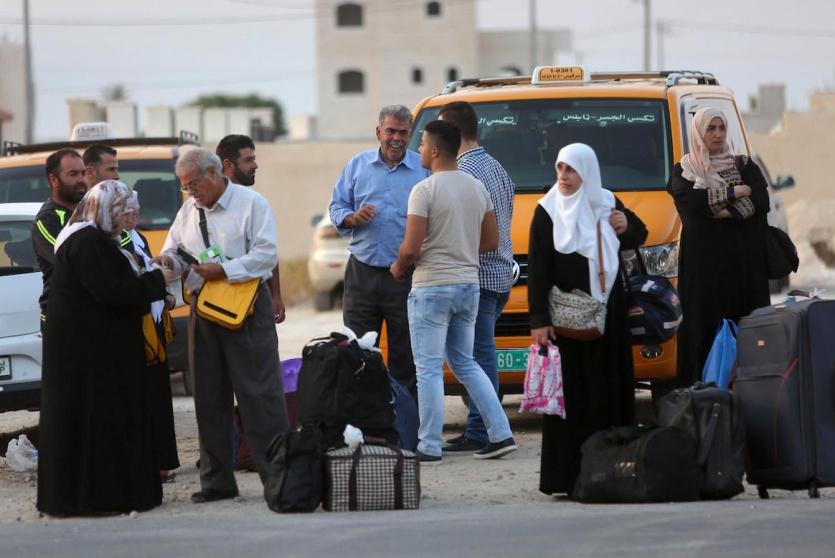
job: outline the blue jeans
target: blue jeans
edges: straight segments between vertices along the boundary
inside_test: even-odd
[[[499,384],[496,357],[495,334],[495,324],[509,298],[509,292],[500,293],[481,288],[475,325],[474,358],[484,371],[497,393]],[[487,443],[488,439],[487,431],[482,418],[472,399],[469,400],[469,411],[465,433],[465,437],[476,442]]]
[[[408,297],[408,313],[413,353],[417,372],[418,400],[420,421],[418,450],[427,455],[441,455],[441,439],[444,415],[444,399],[443,366],[445,358],[458,380],[464,385],[484,420],[490,442],[499,442],[512,436],[509,423],[492,384],[473,356],[475,326],[480,294],[478,284],[452,284],[432,287],[413,287]]]

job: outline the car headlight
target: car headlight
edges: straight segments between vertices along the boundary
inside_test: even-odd
[[[651,246],[641,247],[639,249],[648,274],[669,277],[677,276],[678,270],[679,244],[678,240],[673,242]]]

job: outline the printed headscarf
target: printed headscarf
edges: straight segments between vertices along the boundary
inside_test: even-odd
[[[682,157],[681,162],[684,178],[689,181],[694,182],[694,189],[703,189],[711,187],[723,187],[727,185],[717,172],[731,169],[735,163],[733,154],[727,140],[719,154],[711,155],[707,146],[704,141],[704,136],[711,121],[715,118],[720,118],[727,129],[728,123],[726,116],[720,109],[708,107],[701,109],[695,113],[688,135],[690,147],[690,152]]]
[[[578,253],[588,258],[589,270],[590,295],[602,302],[606,303],[619,268],[619,238],[608,220],[615,205],[614,194],[602,187],[599,164],[595,152],[587,144],[575,143],[563,147],[558,153],[556,164],[562,162],[573,168],[581,178],[582,184],[576,192],[568,196],[562,194],[556,183],[539,202],[553,221],[553,240],[556,251],[565,254]],[[604,271],[606,291],[601,292],[598,276],[600,268]],[[603,258],[601,262],[598,253],[597,222],[600,222],[600,238]]]

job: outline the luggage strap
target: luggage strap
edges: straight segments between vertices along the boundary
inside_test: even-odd
[[[721,407],[719,403],[715,402],[712,407],[710,416],[700,447],[697,462],[700,467],[704,466],[711,449],[713,440],[721,411]]]
[[[205,245],[208,250],[211,247],[208,230],[207,224],[207,220],[206,215],[204,209],[198,207],[199,217],[199,225],[202,237]]]
[[[404,467],[404,457],[400,448],[389,443],[385,440],[381,438],[365,437],[365,445],[376,445],[389,448],[396,453],[397,459],[393,473],[394,481],[394,509],[399,510],[404,509],[402,480]],[[359,462],[362,457],[362,448],[364,444],[360,444],[353,453],[351,469],[349,477],[349,511],[356,511],[358,506],[357,489],[357,470]]]

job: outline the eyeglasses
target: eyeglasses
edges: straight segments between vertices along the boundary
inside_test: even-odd
[[[200,177],[187,183],[182,184],[180,188],[181,192],[188,193],[195,191],[201,182],[202,182],[206,175],[202,174]]]

